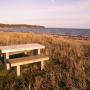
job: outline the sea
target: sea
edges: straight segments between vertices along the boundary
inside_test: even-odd
[[[76,36],[89,37],[90,37],[90,29],[80,29],[66,28],[40,28],[34,29],[36,28],[29,29],[31,28],[26,29],[28,28],[25,28],[21,29],[17,29],[3,30],[5,32],[9,31],[7,32],[29,32],[42,33],[46,34],[59,35],[63,35]]]

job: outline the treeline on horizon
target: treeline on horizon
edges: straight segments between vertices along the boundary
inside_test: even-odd
[[[2,24],[1,22],[0,27],[1,28],[46,28],[44,26],[38,25],[34,25],[22,24]]]

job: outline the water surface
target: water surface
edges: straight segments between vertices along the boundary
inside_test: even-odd
[[[40,29],[17,29],[9,30],[7,31],[19,32],[30,32],[43,33],[52,34],[61,35],[65,35],[78,36],[89,36],[90,38],[90,29],[73,29],[69,28],[71,29],[67,28],[44,28]],[[8,30],[4,30],[6,31]]]

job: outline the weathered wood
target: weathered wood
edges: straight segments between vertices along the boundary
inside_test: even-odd
[[[40,55],[40,49],[38,49],[38,55]]]
[[[44,55],[38,55],[34,56],[31,56],[19,58],[14,59],[10,59],[8,60],[11,65],[11,67],[17,66],[18,65],[22,65],[26,64],[39,62],[49,60],[49,57]]]
[[[20,65],[23,65],[32,63],[41,62],[41,70],[45,69],[44,68],[44,61],[49,60],[49,57],[44,55],[36,55],[36,56],[22,57],[23,58],[10,59],[7,61],[9,62],[11,67],[15,67],[16,65],[17,71],[17,76],[20,76]]]
[[[18,64],[16,68],[17,68],[17,76],[20,76],[20,66]]]
[[[8,61],[9,59],[9,53],[4,53],[4,63],[6,67],[7,70],[10,70],[10,65]]]
[[[8,63],[6,63],[6,69],[9,70],[10,70],[10,64]]]
[[[26,51],[20,51],[16,52],[12,52],[8,54],[11,55],[20,54],[25,52],[26,54]]]
[[[41,61],[41,70],[45,69],[44,68],[44,61]]]
[[[4,60],[7,70],[10,70],[10,67],[16,67],[17,69],[17,76],[21,75],[20,74],[20,65],[28,64],[32,63],[41,62],[41,70],[44,69],[44,61],[49,60],[49,57],[45,55],[40,55],[40,50],[46,47],[40,44],[34,43],[32,44],[26,44],[16,45],[4,46],[0,46],[0,53],[4,54]],[[9,59],[9,55],[18,54],[22,54],[23,52],[25,56],[25,53],[27,57],[16,58],[14,59]],[[32,53],[36,56],[27,56],[28,52],[28,51],[32,51],[33,49],[34,53]]]
[[[4,46],[0,46],[0,52],[3,53],[14,52],[23,51],[30,50],[41,49],[45,48],[45,46],[40,44],[34,43],[32,44],[28,44],[14,45]]]

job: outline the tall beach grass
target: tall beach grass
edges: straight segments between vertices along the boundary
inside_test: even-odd
[[[90,88],[90,49],[90,40],[76,40],[69,38],[59,37],[55,37],[51,35],[41,34],[29,33],[5,32],[0,32],[0,46],[3,45],[23,44],[32,43],[38,43],[42,44],[46,46],[46,50],[45,52],[48,56],[49,54],[50,59],[49,61],[45,63],[45,69],[42,71],[40,71],[40,69],[38,67],[39,64],[28,65],[22,66],[22,73],[21,77],[16,77],[15,74],[15,70],[9,71],[10,72],[4,71],[3,70],[5,69],[1,68],[0,71],[1,75],[0,76],[0,89],[3,90],[89,90]],[[0,62],[0,66],[2,67],[3,66]]]

